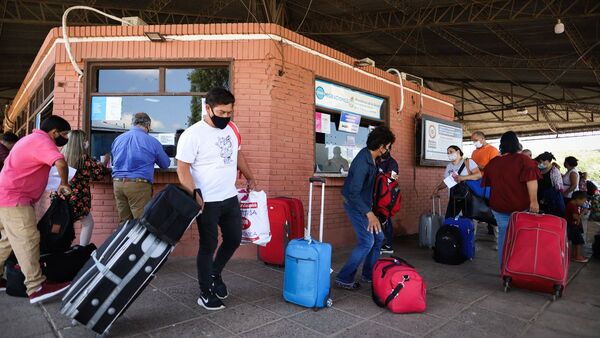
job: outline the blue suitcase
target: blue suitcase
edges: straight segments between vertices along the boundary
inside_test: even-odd
[[[458,217],[453,218],[446,218],[444,221],[444,225],[450,225],[458,227],[460,231],[462,242],[462,246],[463,254],[466,259],[473,259],[475,256],[475,228],[476,224],[474,220],[464,217]]]
[[[329,296],[330,292],[330,281],[332,246],[327,243],[322,243],[323,231],[323,217],[325,182],[324,178],[314,178],[310,178],[308,221],[307,229],[303,239],[295,239],[289,242],[285,254],[285,263],[283,297],[286,301],[309,308],[320,308],[332,306],[332,301]],[[320,182],[322,186],[320,224],[320,241],[311,239],[312,207],[313,182]]]

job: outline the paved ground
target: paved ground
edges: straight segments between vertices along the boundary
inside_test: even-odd
[[[116,323],[110,334],[115,337],[135,336],[164,337],[313,337],[320,336],[365,337],[560,337],[576,336],[599,337],[600,330],[600,261],[571,265],[569,285],[563,298],[552,304],[548,296],[514,289],[507,294],[503,292],[491,236],[480,229],[477,242],[478,250],[476,259],[459,266],[439,265],[432,260],[430,251],[418,248],[414,239],[399,239],[396,245],[398,254],[414,264],[427,282],[427,310],[425,314],[395,315],[374,305],[368,286],[357,292],[333,290],[334,307],[316,312],[283,302],[281,294],[282,270],[251,260],[236,260],[231,262],[224,273],[224,280],[230,289],[230,296],[226,301],[227,309],[212,314],[196,305],[197,293],[195,259],[173,258],[165,265],[151,285]],[[34,306],[24,300],[1,294],[0,299],[0,337],[90,337],[94,335],[84,327],[71,325],[70,321],[59,313],[60,302],[56,301]],[[333,260],[334,269],[339,269],[347,256],[348,251],[335,252]]]

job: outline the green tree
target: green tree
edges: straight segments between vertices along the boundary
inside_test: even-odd
[[[229,72],[227,68],[197,68],[188,74],[188,80],[190,80],[190,92],[206,92],[215,87],[229,88]],[[188,117],[187,125],[190,126],[202,119],[202,99],[198,96],[193,96],[190,106],[190,114]]]

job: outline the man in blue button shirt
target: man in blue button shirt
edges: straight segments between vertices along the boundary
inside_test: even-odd
[[[380,249],[384,238],[380,222],[372,210],[375,178],[377,173],[376,159],[387,153],[396,139],[390,129],[384,126],[379,126],[368,135],[367,146],[361,150],[353,160],[342,190],[345,211],[349,218],[356,235],[357,243],[347,262],[337,275],[335,285],[341,288],[351,290],[357,290],[360,286],[359,282],[355,282],[355,275],[360,264],[364,261],[362,275],[362,282],[372,282],[372,269],[380,254]]]
[[[113,186],[119,217],[121,222],[134,218],[138,218],[142,215],[144,206],[152,199],[152,187],[155,162],[161,169],[169,168],[170,160],[159,141],[148,134],[150,130],[151,118],[145,113],[141,112],[134,115],[132,122],[133,127],[127,132],[117,137],[112,144],[112,170]]]

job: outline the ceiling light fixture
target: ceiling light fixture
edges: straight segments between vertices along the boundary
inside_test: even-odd
[[[144,32],[144,34],[150,41],[155,42],[162,42],[166,41],[166,39],[161,33],[157,32]]]
[[[563,33],[565,29],[564,25],[559,18],[558,20],[557,18],[557,23],[555,24],[554,29],[555,34],[561,34]]]

